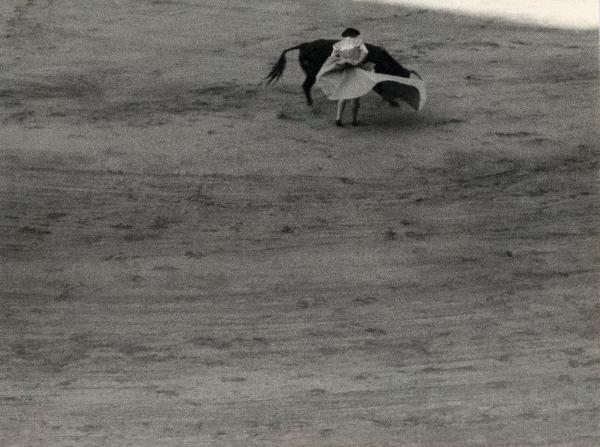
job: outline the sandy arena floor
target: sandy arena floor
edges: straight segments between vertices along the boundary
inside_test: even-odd
[[[0,5],[0,166],[1,177],[0,446],[232,446],[236,447],[531,446],[600,446],[600,306],[597,295],[599,214],[597,109],[598,87],[598,33],[554,30],[366,3],[216,0],[4,0]],[[368,42],[383,45],[403,63],[425,75],[430,100],[419,116],[406,107],[390,108],[374,94],[363,99],[361,128],[334,128],[335,106],[315,90],[315,108],[304,105],[296,53],[290,53],[283,82],[269,88],[257,85],[283,49],[307,40],[336,36],[347,25],[359,28]]]

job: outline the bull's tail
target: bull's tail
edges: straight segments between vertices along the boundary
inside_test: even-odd
[[[289,48],[283,51],[279,59],[275,64],[270,72],[262,81],[266,81],[266,85],[268,85],[279,80],[282,76],[286,66],[286,59],[285,54],[290,51],[299,49],[305,44],[299,44],[299,45]]]

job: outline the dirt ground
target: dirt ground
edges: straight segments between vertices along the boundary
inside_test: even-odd
[[[0,3],[1,294],[0,299],[0,446],[33,446],[595,446],[600,445],[600,306],[597,295],[599,214],[597,109],[598,87],[598,32],[539,28],[363,2],[200,0],[7,0]],[[359,27],[368,42],[382,45],[427,80],[429,100],[419,115],[406,106],[391,109],[374,94],[363,99],[361,128],[334,128],[335,105],[315,90],[316,106],[305,106],[300,87],[303,77],[292,52],[282,83],[266,88],[258,84],[284,49],[308,39],[336,37],[345,26]]]

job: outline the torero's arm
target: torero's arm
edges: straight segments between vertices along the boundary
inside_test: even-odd
[[[359,46],[354,47],[351,51],[353,57],[344,59],[344,61],[347,65],[354,66],[358,66],[362,64],[366,60],[368,53],[368,51],[364,43],[365,42],[361,42]]]
[[[368,54],[368,50],[365,45],[363,41],[359,47],[360,55],[358,62],[358,64],[362,64],[366,59]]]
[[[341,60],[340,49],[338,43],[334,44],[332,53],[330,57],[335,60]]]

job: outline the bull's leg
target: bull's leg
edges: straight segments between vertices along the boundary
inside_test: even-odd
[[[358,113],[360,106],[360,99],[356,97],[353,101],[352,116],[352,124],[353,126],[357,126],[359,124],[358,119]]]
[[[390,106],[394,107],[398,107],[400,105],[399,104],[395,99],[387,97],[384,95],[381,87],[378,83],[373,89],[376,93],[380,95]]]
[[[310,106],[314,103],[313,102],[311,95],[311,90],[316,81],[316,76],[308,74],[302,86],[306,99],[308,105]]]

